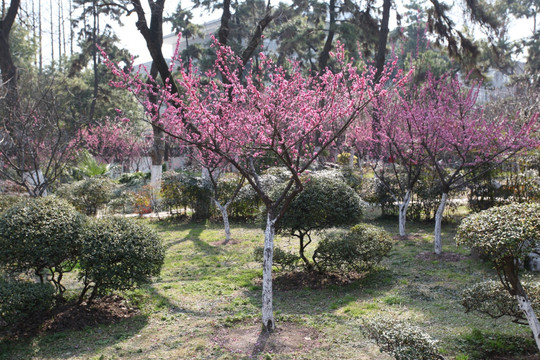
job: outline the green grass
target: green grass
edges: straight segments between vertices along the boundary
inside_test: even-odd
[[[114,324],[81,330],[41,335],[9,342],[0,341],[0,359],[228,359],[249,358],[228,352],[213,340],[217,328],[235,328],[255,323],[260,315],[260,291],[261,265],[253,261],[253,249],[263,243],[263,231],[257,227],[245,224],[232,226],[233,242],[222,246],[223,230],[219,224],[176,224],[169,222],[154,223],[150,224],[160,233],[167,249],[167,255],[161,276],[149,285],[124,295],[141,308],[141,315]],[[274,306],[277,324],[285,321],[310,327],[320,332],[322,346],[292,354],[262,354],[257,358],[288,359],[384,359],[361,334],[362,319],[389,316],[412,322],[440,341],[447,359],[467,359],[467,348],[462,344],[472,330],[526,338],[530,337],[528,327],[513,324],[507,319],[492,320],[472,314],[465,314],[460,303],[460,291],[473,282],[497,277],[488,265],[468,259],[455,262],[417,259],[419,253],[432,251],[432,224],[408,223],[409,238],[396,240],[392,251],[379,267],[363,278],[344,286],[332,285],[322,289],[301,289],[274,292]],[[467,255],[467,249],[456,248],[452,240],[456,224],[443,226],[443,250]],[[293,252],[298,244],[293,240],[277,237],[276,245]],[[371,220],[396,235],[398,226],[394,220]],[[316,247],[309,245],[308,252]]]

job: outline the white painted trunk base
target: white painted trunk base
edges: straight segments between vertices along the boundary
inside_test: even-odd
[[[161,186],[162,174],[162,169],[163,169],[162,165],[152,165],[151,168],[151,179],[150,183],[153,188],[159,190],[160,190]]]
[[[263,279],[262,302],[262,317],[263,325],[267,331],[272,331],[275,327],[275,323],[273,315],[273,306],[272,302],[273,298],[272,285],[272,274],[274,238],[275,232],[275,219],[271,218],[270,214],[267,214],[267,219],[265,232],[263,266]]]
[[[531,305],[531,302],[527,298],[522,296],[516,295],[516,298],[518,302],[519,307],[524,313],[526,317],[530,327],[533,333],[536,344],[540,352],[540,324]]]
[[[228,217],[228,207],[229,203],[222,205],[215,199],[213,199],[216,206],[218,208],[221,213],[224,225],[224,228],[226,237],[224,243],[228,243],[229,242],[231,238],[230,225]]]
[[[39,187],[45,183],[45,178],[41,170],[36,171],[23,172],[22,178],[24,183],[25,182],[33,193],[32,195],[39,196]],[[42,191],[41,196],[47,196],[48,194],[46,189]]]
[[[441,201],[437,210],[435,217],[435,230],[434,251],[437,255],[442,253],[442,244],[441,233],[442,219],[445,207],[447,201],[448,195],[447,193],[443,193],[442,196]]]
[[[152,210],[157,212],[159,205],[159,195],[161,190],[162,170],[163,169],[162,165],[151,165],[151,178],[150,185],[152,189],[151,200]]]
[[[411,192],[412,191],[408,190],[399,206],[399,232],[400,236],[406,236],[406,215],[408,207],[410,203],[411,197]]]

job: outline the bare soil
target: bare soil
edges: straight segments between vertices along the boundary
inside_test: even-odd
[[[311,271],[301,270],[297,271],[281,272],[273,276],[273,288],[282,291],[291,291],[305,288],[314,289],[319,289],[334,285],[339,285],[339,286],[348,284],[363,277],[362,274],[351,273],[346,276],[336,273],[323,274],[316,271]],[[262,286],[262,278],[254,280],[256,285]]]
[[[444,252],[440,254],[436,254],[430,251],[425,251],[420,253],[416,257],[417,259],[429,261],[434,261],[436,260],[444,262],[458,262],[470,258],[470,256],[465,255],[457,253],[449,252]]]
[[[58,306],[49,312],[34,315],[22,323],[16,324],[6,329],[0,328],[0,339],[13,339],[32,336],[41,333],[51,333],[69,330],[80,330],[85,328],[102,324],[110,324],[122,319],[128,318],[139,314],[139,309],[135,308],[125,299],[116,295],[112,295],[97,299],[90,305],[83,304],[79,305],[75,303],[66,303]]]
[[[316,348],[321,346],[323,341],[321,334],[312,328],[289,322],[280,322],[274,331],[269,333],[265,330],[262,330],[260,322],[251,321],[232,328],[224,327],[216,328],[212,341],[223,349],[233,353],[251,356],[255,358],[257,355],[266,353],[271,354],[286,354],[298,352],[304,352],[310,349]]]

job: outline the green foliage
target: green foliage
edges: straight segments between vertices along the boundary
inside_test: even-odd
[[[209,183],[200,177],[197,177],[187,173],[178,173],[173,171],[169,171],[163,174],[161,193],[163,199],[164,205],[170,209],[182,208],[186,209],[188,207],[193,210],[193,214],[192,218],[195,220],[202,220],[206,219],[210,216],[211,196],[211,188]]]
[[[397,360],[438,360],[443,358],[439,353],[437,346],[437,341],[417,327],[404,322],[391,319],[383,319],[372,320],[364,322],[363,332],[377,343],[381,352],[385,352],[391,355]]]
[[[63,184],[57,191],[57,195],[69,201],[77,210],[90,216],[95,216],[98,210],[109,202],[114,195],[115,185],[108,177],[92,177],[70,184]]]
[[[146,184],[150,179],[151,173],[147,172],[148,173],[140,172],[135,172],[131,173],[126,173],[122,174],[118,180],[119,183],[129,187],[140,187],[146,185]]]
[[[533,248],[537,246],[537,242],[540,238],[540,204],[511,204],[492,208],[470,216],[463,220],[458,228],[455,240],[458,245],[464,245],[477,250],[483,256],[495,262],[496,268],[508,262],[513,262],[517,260],[524,260]]]
[[[276,246],[273,251],[273,264],[280,267],[282,271],[283,270],[294,270],[297,266],[300,259],[301,258],[296,255],[288,252]],[[262,263],[264,256],[264,247],[256,247],[253,253],[255,261]]]
[[[350,161],[351,153],[347,152],[343,152],[339,154],[337,158],[337,163],[341,165],[349,165]],[[358,161],[358,160],[357,156],[354,156],[353,165],[356,165]]]
[[[461,349],[469,356],[468,359],[492,359],[499,356],[512,356],[512,359],[519,355],[535,354],[537,350],[535,343],[533,339],[515,335],[510,335],[487,331],[482,331],[478,329],[473,329],[470,334],[462,335],[460,341],[462,345]]]
[[[327,176],[319,176],[315,175],[306,180],[304,190],[294,198],[289,207],[283,216],[276,224],[276,232],[287,232],[291,234],[302,232],[316,231],[339,226],[355,224],[361,220],[364,210],[364,204],[358,194],[341,179]]]
[[[25,198],[21,196],[11,195],[0,195],[0,213],[2,213],[7,210],[21,201],[25,199]]]
[[[53,306],[54,287],[50,284],[5,281],[0,278],[0,323],[2,319],[9,325],[24,320],[32,314],[49,310]]]
[[[73,177],[78,180],[85,178],[101,176],[105,176],[109,174],[111,169],[111,165],[100,162],[86,150],[80,152],[78,163],[76,167],[72,168]]]
[[[526,325],[527,322],[523,312],[519,308],[515,297],[510,294],[499,281],[488,280],[483,282],[478,283],[464,290],[462,297],[462,304],[465,308],[465,312],[477,312],[495,318],[499,318],[504,316],[508,316],[512,317],[514,322],[518,322]],[[523,285],[533,308],[540,309],[540,284],[532,281],[524,281]]]
[[[165,251],[157,234],[147,226],[130,219],[118,217],[96,219],[89,223],[85,233],[80,259],[80,276],[85,285],[82,296],[89,287],[93,287],[91,298],[108,290],[119,290],[130,289],[150,281],[151,276],[159,275],[164,259]]]
[[[337,271],[345,273],[368,271],[381,261],[383,256],[386,256],[391,249],[392,245],[392,239],[389,233],[383,229],[372,225],[364,224],[359,224],[354,226],[348,232],[337,232],[329,235],[320,242],[313,256],[313,260],[320,271]]]
[[[80,250],[81,238],[81,231],[86,220],[67,201],[51,196],[41,198],[33,198],[20,202],[5,212],[0,217],[0,265],[11,271],[26,271],[31,270],[41,277],[44,270],[48,269],[52,274],[57,273],[61,275],[63,271],[69,267],[68,263],[75,263]]]

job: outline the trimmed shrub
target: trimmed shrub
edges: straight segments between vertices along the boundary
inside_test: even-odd
[[[81,233],[85,220],[83,216],[75,210],[75,208],[66,201],[52,196],[41,198],[32,198],[19,203],[0,215],[0,266],[5,267],[8,271],[19,272],[32,271],[41,278],[42,283],[46,278],[44,271],[48,271],[51,279],[61,293],[64,289],[59,282],[63,272],[71,270],[77,260],[81,244]]]
[[[500,271],[508,262],[517,265],[517,260],[524,262],[529,253],[537,246],[537,242],[540,238],[540,204],[511,204],[506,206],[494,207],[472,215],[464,219],[458,228],[455,239],[458,245],[464,245],[477,250],[479,254],[495,262],[495,267]]]
[[[26,282],[11,282],[0,280],[0,320],[3,320],[6,324],[10,325],[24,320],[32,314],[49,310],[53,304],[55,290],[51,284],[32,283]]]
[[[22,196],[12,195],[0,195],[0,213],[4,212],[16,204],[25,199],[26,198]]]
[[[159,275],[164,259],[164,249],[158,236],[151,228],[134,220],[118,217],[106,219],[96,219],[89,223],[84,238],[80,259],[80,277],[83,281],[84,287],[79,300],[82,301],[88,290],[92,289],[90,301],[96,296],[103,294],[109,290],[121,290],[130,289],[142,284],[150,282],[152,276]]]
[[[246,184],[242,188],[230,206],[231,217],[247,219],[256,217],[259,215],[259,209],[262,204],[262,202],[257,194],[250,184]],[[285,171],[281,168],[271,168],[266,171],[270,173],[260,176],[261,185],[264,191],[268,192],[273,188],[282,183],[282,177],[272,174],[281,174]]]
[[[187,209],[188,207],[193,210],[192,218],[195,220],[204,220],[209,218],[211,205],[211,187],[209,183],[202,178],[191,175],[187,173],[178,173],[174,171],[169,171],[163,174],[162,181],[161,195],[165,206],[171,210],[181,208]]]
[[[300,256],[308,268],[312,267],[304,253],[306,247],[311,241],[311,233],[320,232],[329,228],[355,224],[359,222],[362,218],[365,206],[358,194],[339,177],[326,172],[320,175],[314,174],[306,180],[304,190],[293,199],[289,207],[276,224],[276,233],[286,233],[299,239],[300,245]],[[276,192],[281,193],[282,185]]]
[[[490,280],[478,283],[464,290],[462,297],[462,304],[465,308],[465,312],[477,312],[495,318],[499,318],[503,316],[508,316],[512,317],[514,322],[526,325],[527,321],[522,310],[520,310],[514,296],[510,295],[507,289],[505,289],[500,281]],[[528,295],[528,297],[532,304],[533,308],[540,309],[540,284],[533,281],[523,281],[523,286]]]
[[[108,177],[92,177],[70,184],[63,184],[57,191],[57,195],[67,200],[81,212],[89,216],[95,216],[98,210],[108,203],[114,195],[115,185]]]
[[[281,270],[294,270],[297,266],[300,259],[298,256],[288,252],[278,247],[274,247],[273,254],[273,265],[277,266],[281,268]],[[262,263],[264,256],[264,247],[257,247],[254,251],[254,257],[255,261]]]
[[[437,341],[417,327],[404,322],[391,319],[379,319],[364,322],[363,332],[370,338],[376,342],[382,352],[390,354],[397,360],[437,360],[444,359],[439,353],[437,346]]]
[[[320,242],[313,256],[313,260],[318,269],[323,272],[336,271],[344,273],[369,271],[385,257],[391,249],[392,241],[390,234],[383,229],[372,225],[364,224],[359,224],[354,226],[347,232],[337,232],[330,234]]]

